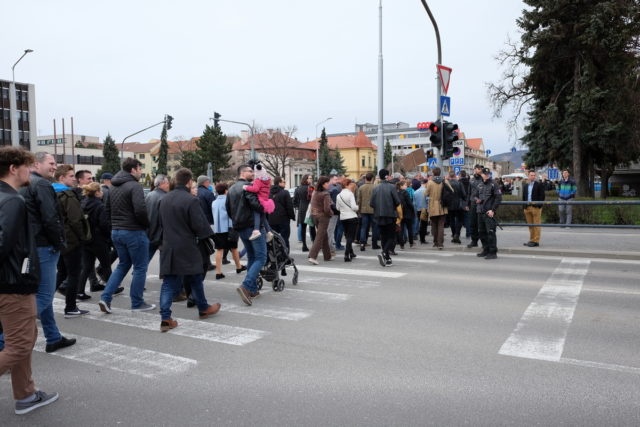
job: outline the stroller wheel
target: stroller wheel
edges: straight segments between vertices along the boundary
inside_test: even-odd
[[[258,277],[257,280],[257,284],[258,290],[261,290],[263,286],[263,281],[262,277]]]
[[[278,291],[283,291],[284,287],[285,287],[285,283],[283,279],[280,279],[278,282]]]

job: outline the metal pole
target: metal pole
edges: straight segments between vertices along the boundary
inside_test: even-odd
[[[30,49],[26,49],[21,57],[13,64],[12,69],[12,81],[9,92],[10,96],[10,110],[11,132],[11,136],[12,146],[20,146],[18,137],[19,133],[18,125],[19,126],[18,120],[16,119],[17,105],[17,94],[15,78],[15,66],[29,53],[34,51]]]
[[[62,118],[62,129],[63,149],[63,159],[62,164],[66,164],[66,142],[65,129],[65,125],[64,118]]]
[[[232,123],[244,125],[248,127],[250,131],[250,136],[251,156],[251,160],[255,160],[254,138],[254,127],[248,123],[237,121],[223,119],[217,118],[218,121]],[[210,120],[214,120],[214,118],[210,118]]]
[[[54,142],[54,152],[56,163],[57,161],[57,138],[56,125],[56,121],[57,120],[53,119],[53,124]]]
[[[72,164],[75,170],[76,163],[75,148],[75,143],[74,138],[75,140],[74,131],[73,117],[71,117],[71,138],[72,146],[71,144],[72,154]]]
[[[378,130],[377,134],[378,148],[378,156],[377,167],[379,171],[384,168],[384,142],[383,119],[383,65],[382,42],[382,0],[379,0],[379,44],[378,67]]]
[[[438,26],[436,21],[425,0],[420,0],[429,16],[434,28],[436,36],[437,47],[438,55],[438,64],[441,65],[442,63],[442,56],[441,41]],[[441,125],[443,121],[443,117],[440,110],[441,84],[439,78],[436,71],[437,87],[437,94],[436,109],[437,113],[436,115],[440,121]],[[434,152],[436,159],[437,163],[440,167],[442,166],[441,159],[441,150],[444,149],[444,132],[441,131],[441,149]]]
[[[150,129],[160,124],[166,124],[166,114],[165,116],[165,120],[162,121],[154,124],[146,128],[127,136],[124,138],[121,144],[121,148],[120,152],[121,156],[121,160],[123,160],[124,150],[124,145],[126,140],[131,137]]]

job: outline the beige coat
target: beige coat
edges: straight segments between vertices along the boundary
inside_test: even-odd
[[[441,199],[442,191],[444,183],[439,184],[431,180],[427,183],[426,192],[428,198],[429,196],[429,203],[428,212],[430,217],[438,216],[442,215],[446,215],[448,212],[447,208],[442,205]]]

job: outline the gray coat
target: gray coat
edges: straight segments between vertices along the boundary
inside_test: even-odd
[[[395,185],[388,181],[382,181],[379,185],[375,186],[372,192],[370,203],[370,207],[374,209],[374,217],[379,218],[383,217],[390,218],[397,218],[397,213],[396,208],[400,203],[400,199]]]
[[[199,242],[212,234],[211,228],[200,206],[198,199],[190,193],[185,186],[176,186],[176,188],[164,196],[159,206],[159,217],[162,228],[162,242],[160,258],[160,275],[187,275],[204,274],[207,270]]]
[[[156,188],[145,197],[145,201],[147,213],[149,220],[149,228],[147,232],[150,243],[158,246],[161,244],[162,234],[162,229],[159,222],[159,205],[161,201],[167,193],[163,190],[159,188]]]

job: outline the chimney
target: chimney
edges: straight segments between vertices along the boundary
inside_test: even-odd
[[[248,141],[249,136],[249,132],[246,130],[241,130],[240,135],[241,140],[244,144],[245,143]]]

